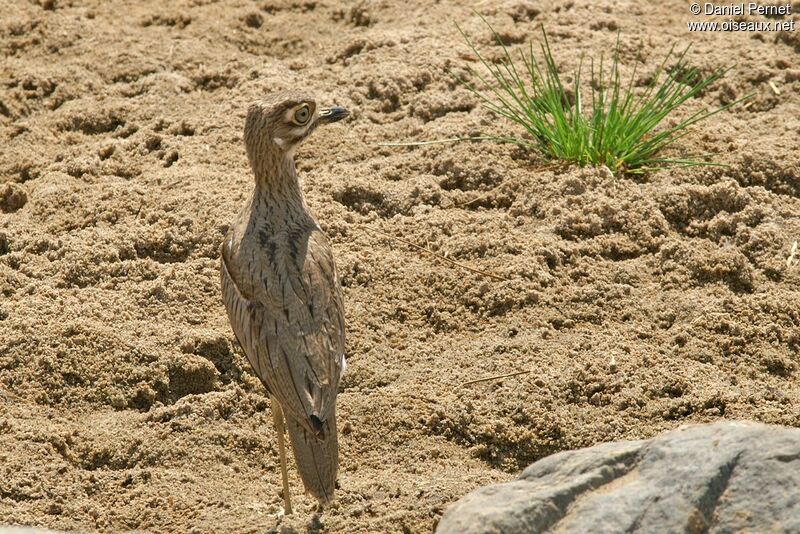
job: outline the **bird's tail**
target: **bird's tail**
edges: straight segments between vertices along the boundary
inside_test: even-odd
[[[328,419],[321,423],[324,439],[320,439],[304,428],[299,422],[287,415],[286,420],[287,429],[294,453],[295,461],[306,491],[312,495],[322,504],[326,504],[333,499],[338,467],[338,440],[335,414],[335,410]]]

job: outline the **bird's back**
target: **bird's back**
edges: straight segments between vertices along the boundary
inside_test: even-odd
[[[234,332],[257,375],[283,408],[298,467],[306,489],[323,503],[332,499],[338,463],[338,450],[335,414],[335,404],[338,385],[344,365],[344,318],[341,290],[328,240],[311,217],[303,210],[288,214],[277,220],[269,215],[277,212],[268,206],[261,209],[251,203],[234,223],[222,247],[221,262],[223,298]]]

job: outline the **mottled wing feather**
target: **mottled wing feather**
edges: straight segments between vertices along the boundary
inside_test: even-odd
[[[310,430],[309,416],[315,415],[324,422],[332,414],[343,363],[344,343],[344,323],[341,293],[330,248],[323,233],[316,229],[300,241],[301,249],[277,254],[271,261],[261,262],[263,285],[254,289],[256,296],[243,294],[229,271],[227,249],[223,246],[221,262],[223,296],[234,332],[255,371],[267,388],[280,402],[286,412]]]

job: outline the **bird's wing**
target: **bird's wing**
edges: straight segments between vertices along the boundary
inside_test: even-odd
[[[288,240],[291,246],[274,248],[272,255],[259,262],[259,274],[251,295],[243,294],[230,272],[228,252],[223,244],[221,263],[223,297],[234,332],[255,371],[272,395],[276,397],[287,413],[320,438],[323,424],[332,414],[344,359],[344,317],[340,286],[337,277],[330,247],[323,233],[316,228]]]

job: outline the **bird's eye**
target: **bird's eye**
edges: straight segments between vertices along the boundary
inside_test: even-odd
[[[303,125],[308,122],[311,115],[309,106],[306,104],[296,110],[293,116],[293,121],[299,125]]]

